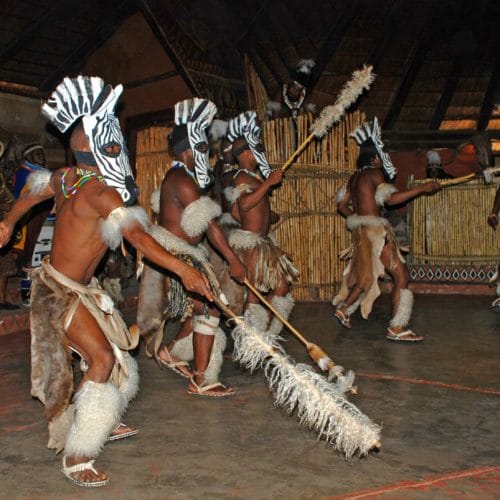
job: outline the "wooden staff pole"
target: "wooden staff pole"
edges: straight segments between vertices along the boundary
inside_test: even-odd
[[[304,149],[314,137],[316,135],[312,132],[302,143],[288,159],[281,169],[285,170],[291,166],[291,165],[295,159]]]
[[[468,182],[478,177],[476,173],[472,173],[465,176],[460,177],[452,179],[446,180],[440,183],[442,187],[444,187],[463,183]]]
[[[244,282],[247,287],[265,304],[268,309],[272,311],[275,316],[284,324],[289,328],[292,333],[304,344],[307,348],[310,344],[301,333],[297,330],[276,310],[255,287],[251,284],[246,277]]]

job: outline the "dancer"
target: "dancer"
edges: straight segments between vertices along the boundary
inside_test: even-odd
[[[361,304],[361,315],[366,320],[372,311],[373,304],[380,294],[378,279],[387,272],[393,280],[392,302],[393,316],[388,327],[386,338],[393,341],[410,342],[422,341],[424,337],[416,334],[408,328],[413,306],[413,293],[408,289],[409,275],[408,270],[392,228],[386,219],[380,216],[382,207],[400,205],[420,195],[435,193],[441,188],[439,182],[427,182],[416,186],[406,191],[400,191],[392,184],[396,174],[396,170],[384,149],[377,117],[371,122],[364,123],[351,134],[360,146],[357,171],[350,178],[346,188],[341,189],[337,195],[337,207],[340,214],[346,218],[347,226],[352,236],[351,261],[345,269],[339,293],[334,298],[332,302],[336,307],[335,316],[344,327],[351,328],[350,316]]]
[[[231,229],[228,238],[230,245],[249,269],[249,279],[260,292],[267,294],[271,303],[285,319],[288,319],[294,304],[289,288],[290,284],[298,278],[299,273],[285,253],[280,249],[273,234],[270,230],[272,213],[270,206],[270,190],[280,184],[284,175],[283,170],[271,171],[260,138],[261,132],[255,111],[247,111],[230,120],[228,128],[228,138],[232,144],[232,154],[237,159],[239,168],[234,175],[232,191],[228,192],[232,208],[232,215],[240,224],[240,228]],[[245,308],[246,317],[254,327],[272,336],[277,336],[284,325],[275,317],[269,324],[269,314],[260,304],[260,300],[248,290]]]
[[[32,207],[43,200],[55,198],[57,213],[53,243],[50,255],[33,274],[32,305],[30,313],[32,395],[40,399],[45,406],[49,427],[49,447],[64,452],[62,473],[70,480],[80,486],[91,487],[102,486],[108,482],[107,475],[93,466],[106,441],[134,435],[138,431],[121,423],[121,418],[138,389],[137,362],[126,352],[137,345],[138,337],[130,332],[109,297],[98,285],[93,273],[108,247],[119,247],[123,236],[153,262],[178,274],[187,288],[211,300],[212,296],[205,278],[198,272],[166,252],[144,230],[148,225],[146,212],[141,207],[130,207],[135,201],[137,193],[119,123],[113,111],[124,87],[106,85],[101,78],[80,76],[76,78],[65,78],[42,108],[42,113],[63,133],[76,124],[70,139],[70,145],[77,162],[77,167],[32,173],[28,179],[29,189],[21,195],[0,226],[0,246],[9,240],[16,222]],[[70,348],[79,354],[84,375],[71,404],[73,382]]]
[[[156,192],[153,210],[158,213],[158,225],[153,227],[151,234],[165,249],[211,276],[212,286],[217,287],[217,280],[208,262],[208,257],[204,247],[200,243],[205,235],[228,264],[231,276],[241,284],[245,278],[246,269],[230,248],[224,235],[215,219],[221,215],[221,207],[204,193],[212,181],[208,157],[207,130],[216,112],[215,104],[205,99],[195,98],[177,103],[175,107],[175,123],[170,140],[176,159],[164,178],[160,190]],[[223,385],[218,379],[223,360],[222,356],[226,343],[225,335],[219,326],[220,311],[206,302],[185,293],[175,277],[161,272],[146,261],[141,281],[138,310],[138,325],[146,344],[147,355],[154,358],[161,364],[190,379],[188,393],[201,396],[222,397],[234,394],[234,390]],[[179,317],[183,326],[169,346],[162,346],[163,333],[165,322]],[[193,361],[193,373],[189,367],[189,361]]]

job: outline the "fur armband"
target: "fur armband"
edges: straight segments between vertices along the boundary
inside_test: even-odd
[[[235,203],[237,200],[242,194],[247,193],[253,192],[253,187],[249,184],[244,183],[246,184],[241,184],[233,188],[231,188],[231,191],[227,193],[225,191],[224,193],[227,199],[231,205]]]
[[[213,200],[206,196],[202,196],[197,200],[188,205],[184,210],[181,219],[181,227],[185,232],[188,237],[196,237],[202,235],[206,230],[210,222],[221,215],[221,207]]]
[[[31,194],[36,195],[40,195],[50,184],[52,172],[46,169],[43,170],[35,171],[30,174],[27,179],[26,184]]]
[[[383,206],[392,194],[398,192],[398,189],[394,185],[386,183],[381,183],[377,188],[375,196],[375,199],[378,206]]]
[[[336,202],[337,204],[341,202],[343,200],[347,193],[347,190],[345,186],[344,186],[340,188],[336,194]]]
[[[160,204],[161,188],[158,188],[154,191],[153,191],[150,197],[150,206],[152,210],[155,214],[159,214],[160,210]]]
[[[131,226],[133,223],[137,223],[142,226],[145,230],[148,228],[149,224],[148,216],[143,208],[138,206],[134,207],[122,207],[115,208],[101,224],[101,235],[104,241],[111,249],[115,249],[121,244],[122,238],[122,230]]]

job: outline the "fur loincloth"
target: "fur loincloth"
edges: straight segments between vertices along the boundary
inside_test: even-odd
[[[41,266],[32,272],[30,323],[31,333],[31,394],[44,404],[47,419],[49,423],[49,447],[61,448],[56,443],[63,439],[59,426],[68,427],[68,415],[64,415],[69,406],[73,390],[72,359],[66,332],[79,305],[84,306],[96,321],[113,348],[117,360],[109,381],[120,387],[126,383],[129,371],[125,358],[129,355],[121,351],[133,350],[137,345],[139,338],[132,336],[118,311],[114,307],[111,299],[93,278],[89,285],[83,285],[71,280],[54,269],[45,257]]]
[[[391,250],[390,269],[399,261],[405,262],[401,252],[393,230],[388,221],[384,217],[354,215],[347,218],[347,227],[351,232],[352,246],[346,251],[342,252],[341,259],[352,258],[343,273],[340,291],[334,298],[332,302],[335,306],[346,300],[352,287],[357,285],[363,289],[363,297],[361,301],[361,314],[363,318],[367,319],[372,310],[373,304],[381,293],[377,280],[385,275],[385,267],[380,258],[383,248],[387,245]]]
[[[264,237],[253,232],[240,229],[235,229],[230,232],[228,240],[230,246],[242,261],[247,264],[251,262],[254,263],[253,268],[249,270],[253,283],[261,292],[266,293],[275,289],[278,285],[281,279],[285,278],[290,284],[299,278],[299,272],[294,266],[289,258],[277,244],[273,234],[271,233]]]
[[[137,316],[137,322],[142,336],[150,347],[149,353],[155,356],[162,343],[164,326],[167,321],[178,318],[183,322],[192,315],[195,295],[185,289],[177,275],[155,265],[145,259],[143,273],[141,278]],[[216,290],[218,287],[216,276],[208,260],[207,250],[201,245],[192,245],[160,226],[154,224],[147,232],[166,250],[177,258],[205,273]]]

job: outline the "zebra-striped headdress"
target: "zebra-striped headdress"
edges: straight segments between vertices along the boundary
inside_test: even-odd
[[[353,137],[361,148],[367,145],[373,146],[381,160],[383,169],[390,180],[394,180],[397,173],[397,171],[392,162],[389,155],[383,150],[384,146],[381,136],[381,132],[377,117],[376,117],[370,122],[365,122],[353,131],[349,136]]]
[[[209,186],[212,181],[212,177],[210,173],[209,150],[207,135],[207,130],[217,112],[217,108],[215,104],[207,99],[197,98],[193,98],[176,103],[175,108],[175,125],[179,127],[186,126],[186,132],[190,147],[193,152],[195,163],[195,173],[199,186],[203,189]]]
[[[227,139],[233,143],[237,138],[242,137],[246,140],[257,162],[260,171],[263,177],[266,178],[271,174],[271,168],[266,157],[264,148],[261,142],[261,130],[257,121],[257,115],[255,111],[246,111],[235,117],[229,121]]]
[[[123,90],[123,85],[118,85],[114,88],[107,84],[99,77],[79,76],[74,78],[66,78],[58,85],[49,98],[47,102],[42,105],[42,114],[62,132],[66,132],[78,119],[82,118],[83,128],[96,163],[107,185],[116,188],[126,205],[131,205],[136,201],[137,191],[128,158],[128,154],[118,120],[114,113],[117,102]],[[110,152],[112,146],[114,151]]]

